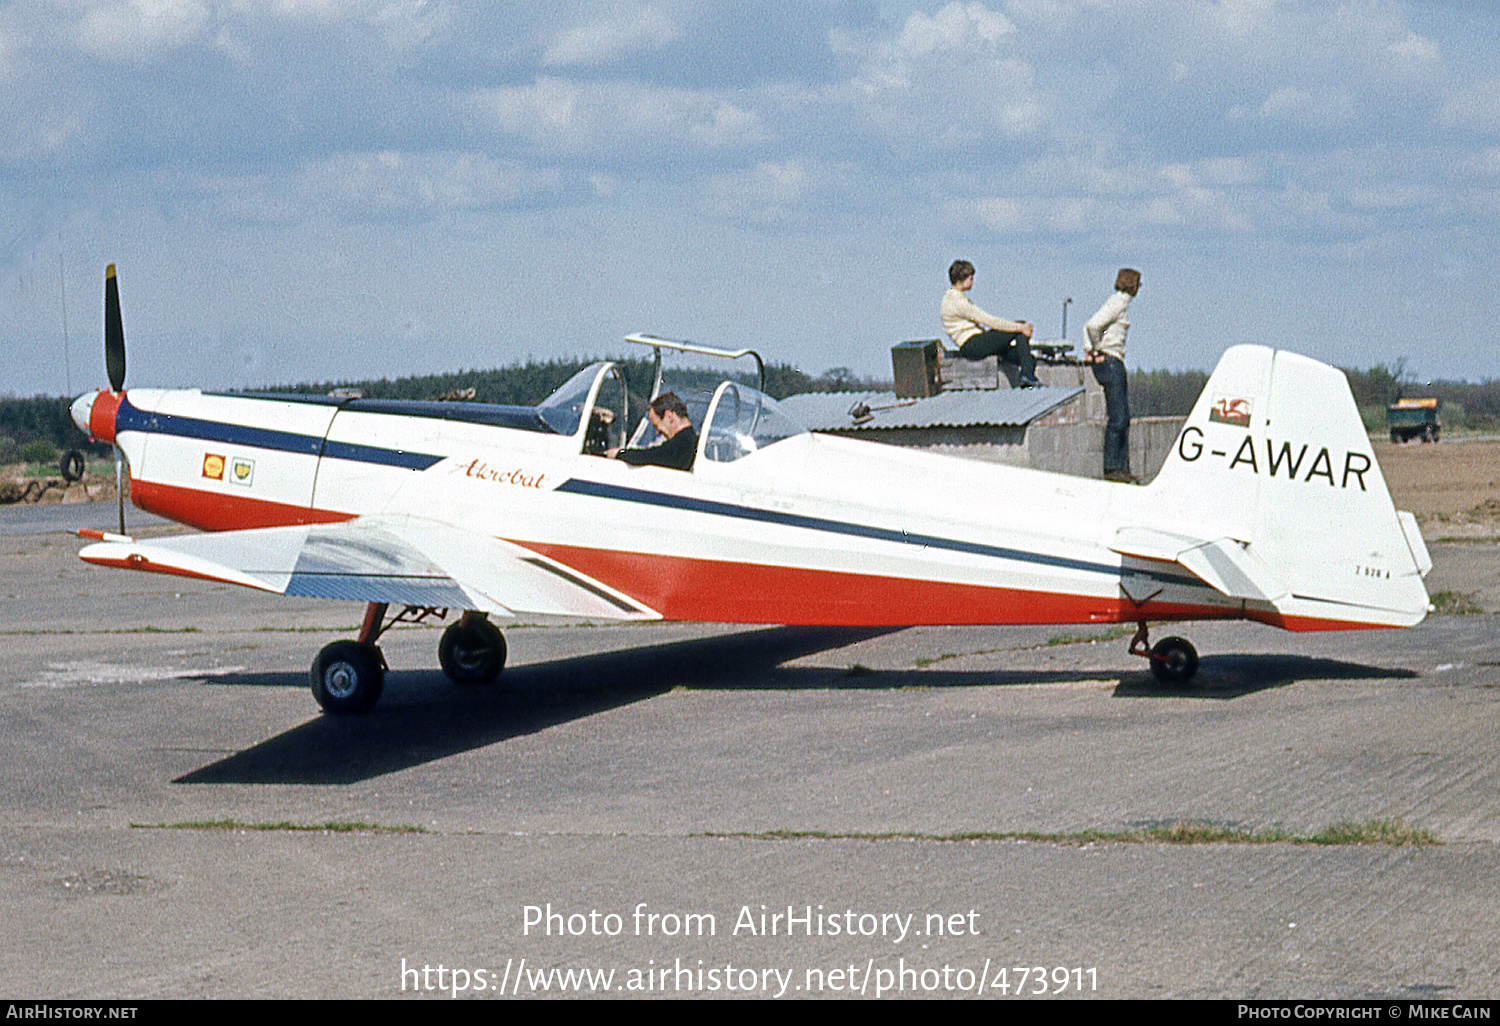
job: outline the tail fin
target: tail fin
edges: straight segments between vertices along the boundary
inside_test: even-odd
[[[1162,528],[1193,537],[1236,543],[1270,585],[1269,609],[1247,608],[1247,614],[1291,629],[1308,630],[1371,626],[1410,626],[1425,617],[1429,601],[1420,577],[1431,564],[1414,519],[1396,512],[1344,375],[1334,368],[1293,353],[1248,345],[1229,348],[1210,378],[1158,476],[1147,489],[1150,507]]]

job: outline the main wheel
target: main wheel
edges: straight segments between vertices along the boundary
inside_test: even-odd
[[[1160,683],[1173,686],[1184,685],[1192,679],[1198,669],[1199,659],[1195,648],[1185,639],[1178,637],[1169,637],[1157,643],[1151,650],[1150,662],[1152,673]]]
[[[493,623],[481,617],[468,617],[450,625],[443,634],[438,649],[439,662],[445,674],[455,683],[463,685],[479,685],[491,683],[504,667],[507,654],[507,647],[501,632]]]
[[[322,709],[329,714],[361,714],[369,711],[377,702],[383,690],[384,662],[377,646],[353,641],[338,641],[325,646],[314,660],[310,673],[311,690]]]
[[[62,456],[59,465],[60,471],[65,480],[71,483],[81,480],[84,475],[86,467],[84,455],[76,449],[70,449]]]

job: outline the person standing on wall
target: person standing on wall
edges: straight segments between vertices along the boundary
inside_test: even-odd
[[[1085,324],[1085,357],[1105,395],[1107,420],[1103,450],[1104,479],[1112,481],[1139,483],[1130,471],[1129,432],[1130,417],[1128,401],[1127,377],[1124,361],[1126,333],[1129,327],[1128,308],[1140,285],[1140,271],[1123,267],[1117,274],[1114,293]]]

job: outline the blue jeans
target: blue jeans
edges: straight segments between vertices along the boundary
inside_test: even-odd
[[[1106,404],[1106,425],[1103,449],[1104,472],[1130,472],[1128,432],[1130,420],[1126,369],[1122,361],[1113,357],[1107,356],[1092,365],[1093,373],[1104,392]]]

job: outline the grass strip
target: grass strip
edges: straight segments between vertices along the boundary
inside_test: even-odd
[[[943,842],[1014,841],[1071,845],[1098,843],[1171,844],[1260,844],[1426,846],[1443,844],[1436,834],[1425,828],[1412,826],[1399,819],[1375,819],[1363,821],[1341,820],[1315,833],[1303,835],[1272,827],[1253,831],[1208,823],[1179,821],[1172,824],[1117,831],[1091,829],[1059,832],[1015,831],[969,831],[941,834],[906,832],[849,832],[809,831],[782,829],[762,832],[706,832],[693,836],[763,840],[858,840],[875,841],[898,840]]]
[[[131,822],[130,827],[137,829],[165,829],[190,830],[314,832],[345,833],[419,834],[428,833],[424,827],[407,825],[386,825],[353,821],[332,821],[310,824],[300,824],[287,821],[254,823],[229,819],[152,824]]]

